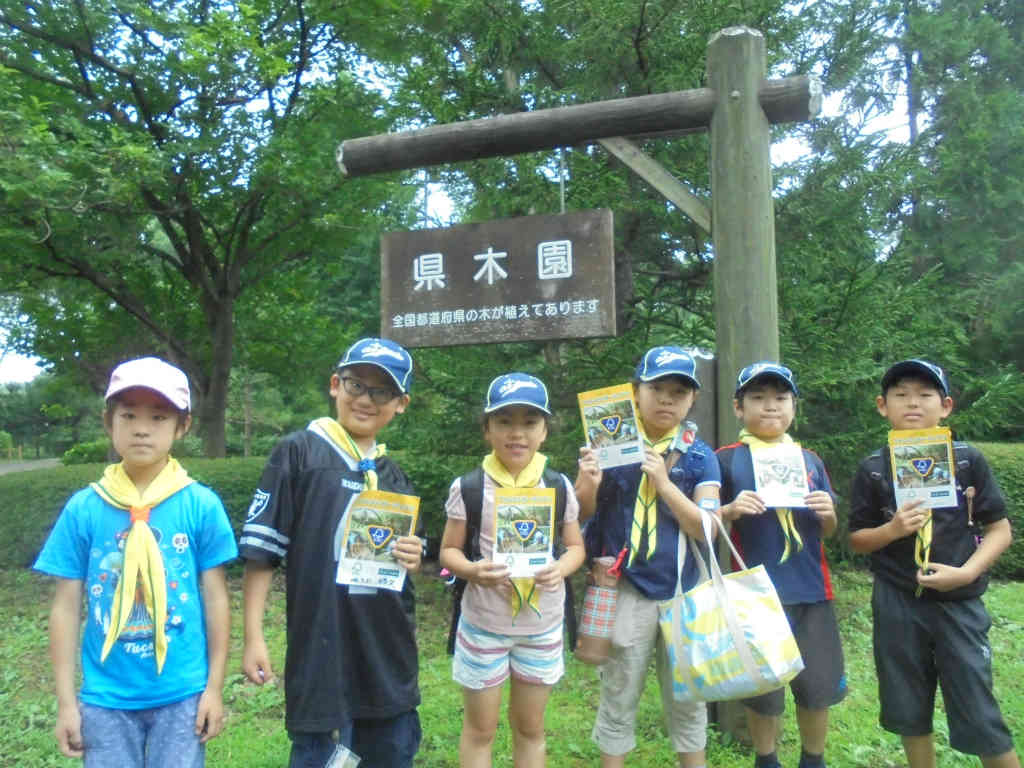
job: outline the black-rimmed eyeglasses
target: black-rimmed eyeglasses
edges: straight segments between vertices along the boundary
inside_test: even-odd
[[[393,387],[382,387],[368,386],[357,378],[341,376],[340,378],[345,392],[354,398],[358,398],[364,394],[368,394],[373,403],[379,405],[386,405],[401,394]]]

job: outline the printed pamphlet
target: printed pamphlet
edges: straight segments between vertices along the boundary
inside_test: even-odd
[[[555,507],[555,488],[513,488],[499,487],[495,493],[495,542],[493,562],[507,564],[511,577],[529,577],[552,562]]]
[[[927,508],[951,507],[957,505],[955,470],[951,433],[945,426],[918,430],[891,430],[888,435],[895,500],[897,508],[912,500],[923,499],[923,506]]]
[[[806,507],[805,498],[809,492],[807,472],[802,449],[798,443],[776,443],[751,449],[755,483],[755,490],[768,508],[799,508]]]
[[[639,427],[632,385],[628,383],[579,393],[578,397],[587,446],[595,451],[600,469],[641,463],[644,455],[644,444]]]
[[[336,575],[337,583],[366,588],[383,588],[401,592],[406,576],[406,569],[395,560],[392,551],[398,538],[414,534],[420,499],[414,496],[382,491],[365,490],[353,499],[348,513]]]

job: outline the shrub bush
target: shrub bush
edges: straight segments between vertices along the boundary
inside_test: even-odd
[[[61,456],[62,465],[70,465],[103,462],[107,459],[110,443],[109,439],[104,438],[97,440],[75,444]]]
[[[1008,514],[1014,537],[1013,542],[1008,550],[1004,552],[995,565],[992,572],[995,577],[1006,579],[1024,579],[1024,508],[1021,503],[1024,498],[1024,443],[977,443],[976,447],[985,455],[999,483],[1007,502]]]

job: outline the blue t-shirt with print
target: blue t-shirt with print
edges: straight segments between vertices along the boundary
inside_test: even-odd
[[[201,572],[227,563],[238,556],[234,535],[221,501],[212,490],[193,482],[152,509],[149,523],[161,551],[166,574],[168,613],[166,628],[168,647],[162,674],[156,672],[152,620],[140,598],[126,627],[104,662],[100,660],[122,564],[124,543],[130,528],[129,512],[106,503],[91,487],[76,492],[67,503],[32,568],[60,578],[81,580],[86,598],[85,628],[82,639],[83,682],[80,697],[84,703],[115,709],[132,710],[166,706],[203,691],[208,675],[206,636],[200,581]]]
[[[639,463],[604,470],[597,494],[596,515],[587,525],[587,556],[616,556],[628,544],[636,499],[642,474]],[[627,568],[624,559],[622,572],[643,596],[653,600],[671,599],[676,589],[678,567],[677,560],[679,528],[674,515],[661,498],[657,500],[656,549],[646,560],[637,559]],[[720,485],[721,479],[719,465],[714,453],[704,441],[696,439],[669,472],[669,478],[688,498],[692,497],[697,486],[704,484]],[[682,589],[687,590],[698,583],[700,574],[694,557],[685,557],[681,578]],[[702,547],[705,560],[709,553]]]

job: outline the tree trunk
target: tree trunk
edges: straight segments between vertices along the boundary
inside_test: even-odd
[[[216,305],[212,314],[211,330],[212,338],[212,355],[207,389],[203,394],[199,410],[201,423],[204,455],[210,458],[223,458],[226,454],[226,413],[230,371],[232,366],[234,330],[233,317],[234,297],[223,296]]]

